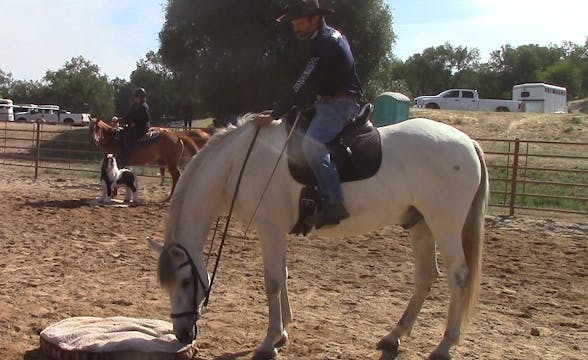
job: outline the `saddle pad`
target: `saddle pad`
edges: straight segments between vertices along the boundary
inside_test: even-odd
[[[173,333],[171,324],[160,320],[138,319],[123,317],[100,318],[94,317],[76,317],[63,320],[44,329],[40,335],[40,350],[49,357],[56,360],[137,360],[141,359],[152,360],[181,360],[193,358],[197,350],[195,346],[182,344],[177,341]]]
[[[380,167],[382,159],[380,132],[374,127],[363,126],[357,127],[352,124],[345,129],[341,134],[328,145],[331,156],[338,170],[341,182],[348,182],[366,179],[376,174]],[[306,115],[301,112],[297,127],[294,131],[288,145],[288,164],[291,175],[297,182],[309,186],[316,186],[315,176],[307,162],[302,149],[302,142],[307,130],[314,115],[314,111],[306,111]],[[287,123],[292,124],[294,119],[288,118]]]
[[[137,143],[149,143],[156,140],[160,135],[160,130],[150,129],[145,135],[137,140]]]

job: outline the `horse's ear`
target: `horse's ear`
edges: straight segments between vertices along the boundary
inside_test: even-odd
[[[152,238],[148,237],[147,239],[149,247],[158,254],[161,254],[163,250],[163,246],[158,243],[154,240]]]

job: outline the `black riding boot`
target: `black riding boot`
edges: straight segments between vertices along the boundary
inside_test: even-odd
[[[350,217],[350,215],[343,204],[332,204],[325,200],[323,200],[321,210],[313,217],[313,222],[317,230],[324,226],[334,225],[338,225],[341,221]]]

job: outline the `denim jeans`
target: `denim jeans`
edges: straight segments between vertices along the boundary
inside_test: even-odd
[[[321,196],[328,204],[339,204],[343,203],[343,196],[338,171],[333,163],[329,152],[326,145],[337,137],[341,132],[357,115],[359,111],[359,105],[354,101],[350,99],[331,99],[327,100],[319,100],[315,103],[316,115],[310,125],[302,144],[304,155],[316,178]]]
[[[121,166],[128,166],[132,150],[137,140],[141,138],[145,134],[146,130],[132,127],[126,127],[120,131],[121,141],[121,155],[119,161]]]

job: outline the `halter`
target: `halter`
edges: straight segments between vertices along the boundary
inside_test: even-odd
[[[190,316],[194,316],[194,324],[196,327],[196,323],[200,316],[198,309],[197,299],[199,287],[202,286],[207,297],[209,293],[209,289],[205,284],[200,273],[197,268],[192,258],[186,248],[179,244],[176,244],[177,247],[184,252],[187,257],[187,261],[179,265],[178,270],[189,265],[191,269],[192,278],[194,283],[194,289],[193,293],[194,301],[194,308],[191,310],[179,313],[171,313],[171,318],[174,319]]]

